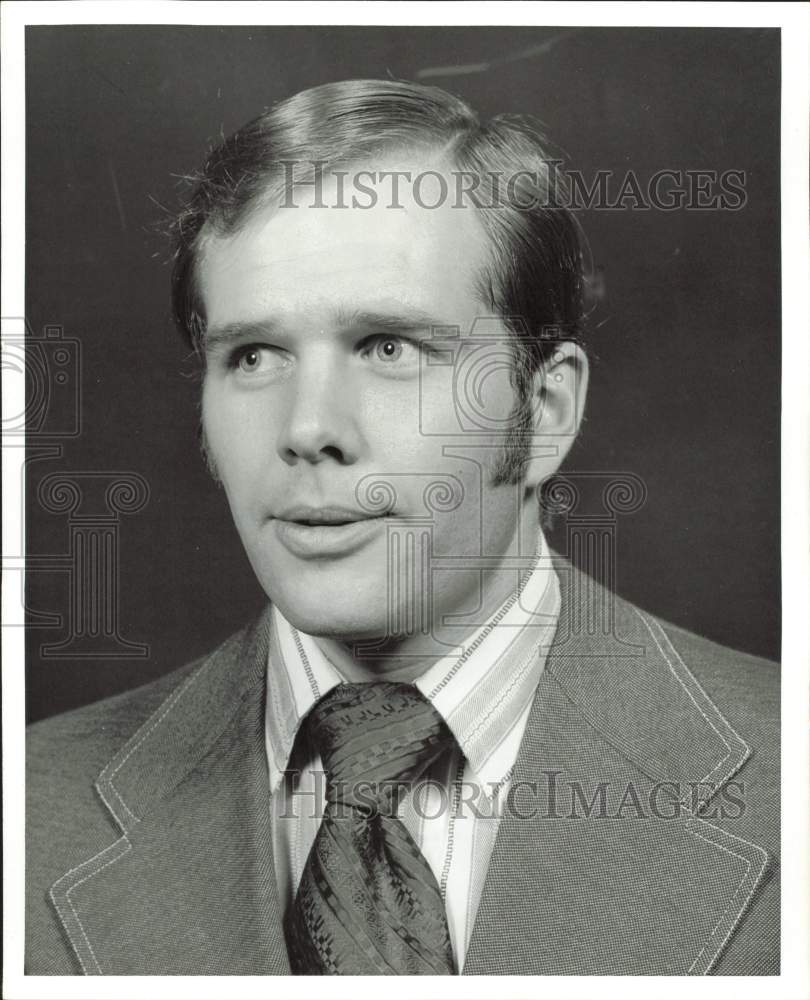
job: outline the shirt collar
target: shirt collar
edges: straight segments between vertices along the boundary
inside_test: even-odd
[[[560,605],[559,585],[543,533],[539,531],[536,563],[520,590],[514,592],[486,624],[475,630],[460,647],[436,661],[413,683],[444,718],[483,789],[490,794],[511,774],[537,683],[544,669],[547,651],[554,637]],[[266,736],[271,790],[275,790],[286,769],[299,727],[311,708],[329,691],[344,680],[336,664],[339,646],[298,631],[275,606],[272,613],[267,676]]]

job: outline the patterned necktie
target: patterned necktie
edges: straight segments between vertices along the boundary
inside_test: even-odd
[[[308,720],[310,738],[320,753],[326,776],[326,805],[322,822],[307,860],[295,900],[284,924],[292,970],[296,974],[380,975],[453,974],[454,966],[446,915],[438,884],[425,858],[396,813],[399,799],[454,739],[440,716],[416,688],[406,684],[376,682],[338,685],[317,704]]]

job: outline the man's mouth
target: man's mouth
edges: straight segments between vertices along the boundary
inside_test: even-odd
[[[390,519],[390,512],[371,513],[357,509],[338,506],[322,507],[294,507],[286,509],[273,519],[273,527],[279,540],[292,554],[305,559],[342,557],[355,551],[376,536]]]
[[[385,515],[389,512],[371,512],[353,508],[332,505],[320,507],[312,507],[300,506],[288,508],[277,515],[280,520],[308,526],[341,526],[367,520],[372,520]]]

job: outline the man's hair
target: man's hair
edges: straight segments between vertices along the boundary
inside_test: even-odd
[[[197,262],[203,235],[226,236],[236,233],[257,205],[268,203],[289,185],[290,164],[294,164],[296,181],[304,175],[298,166],[319,164],[326,170],[373,160],[401,151],[437,154],[461,175],[479,177],[481,185],[463,193],[476,208],[491,245],[491,256],[483,273],[475,276],[477,293],[488,315],[500,316],[514,337],[513,380],[518,400],[500,463],[493,476],[495,483],[520,482],[533,426],[532,401],[533,379],[561,340],[581,341],[584,279],[578,226],[568,207],[568,185],[559,160],[550,158],[547,140],[528,118],[501,114],[485,122],[463,101],[441,89],[400,81],[359,79],[326,84],[294,94],[243,126],[211,151],[174,226],[173,309],[176,324],[196,353],[201,353],[206,320],[197,282]]]

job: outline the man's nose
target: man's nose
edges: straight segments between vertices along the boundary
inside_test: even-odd
[[[299,365],[295,376],[289,384],[288,410],[277,443],[278,453],[287,464],[293,465],[300,461],[316,464],[328,458],[343,464],[352,464],[360,458],[363,440],[359,423],[359,397],[352,385],[349,373],[338,371],[336,365],[323,361]]]

